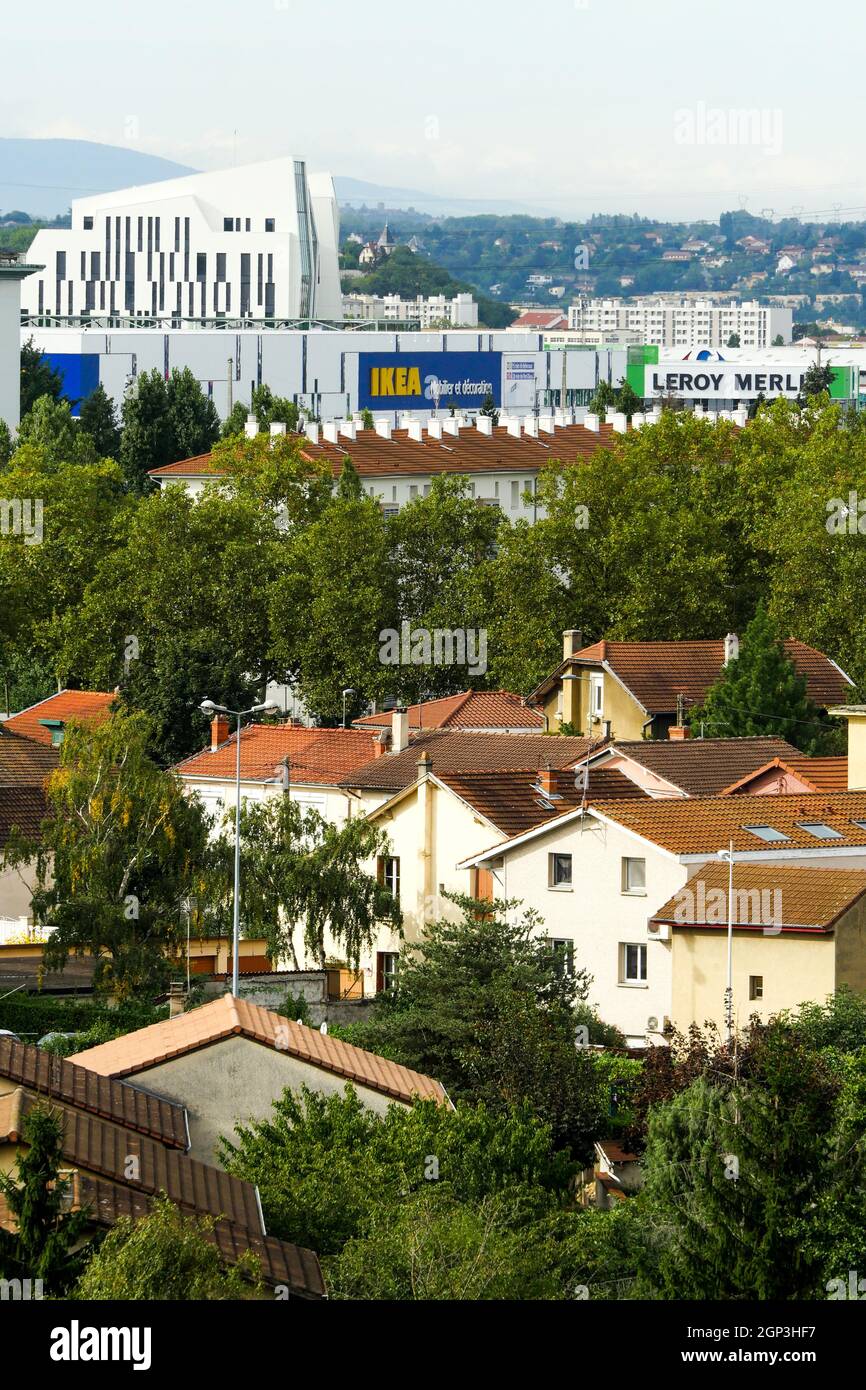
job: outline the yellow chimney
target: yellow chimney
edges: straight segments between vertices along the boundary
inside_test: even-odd
[[[866,790],[866,705],[846,705],[831,709],[827,712],[834,717],[846,719],[848,724],[848,790]]]

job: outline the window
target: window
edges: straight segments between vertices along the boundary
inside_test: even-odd
[[[798,828],[802,829],[816,838],[824,840],[843,838],[842,833],[823,822],[804,822],[798,823]]]
[[[550,938],[550,945],[554,955],[554,959],[557,971],[560,975],[569,976],[574,973],[574,942],[570,939],[560,939]]]
[[[224,231],[229,232],[233,231],[234,225],[233,218],[229,217],[224,217]]]
[[[515,509],[519,507],[520,499],[520,485],[518,481],[512,481],[510,485],[510,495],[511,499],[510,504],[512,509]]]
[[[645,985],[647,980],[647,948],[645,944],[620,943],[620,983],[626,985]]]
[[[199,251],[196,255],[196,280],[202,282],[206,279],[206,253]]]
[[[265,233],[271,233],[275,231],[275,218],[265,218]]]
[[[93,216],[84,216],[83,221],[83,230],[93,230],[94,221]]]
[[[387,888],[398,903],[400,899],[400,857],[379,856],[377,860],[377,878],[379,883]]]
[[[377,993],[387,992],[395,988],[397,981],[397,977],[399,957],[398,953],[392,952],[377,952],[376,961],[376,989]]]
[[[753,1001],[763,999],[763,976],[753,975],[749,977],[749,999]]]
[[[595,718],[601,718],[603,711],[603,676],[600,674],[590,673],[590,714]]]
[[[548,881],[549,887],[570,887],[572,883],[572,855],[568,853],[549,853],[548,858],[549,874]]]
[[[628,894],[645,895],[646,888],[645,865],[645,859],[622,857],[622,892]]]
[[[766,842],[788,841],[789,837],[774,827],[764,824],[758,825],[744,825],[743,828],[753,834],[758,838]]]

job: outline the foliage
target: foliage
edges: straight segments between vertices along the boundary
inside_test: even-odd
[[[267,384],[263,384],[253,389],[250,408],[239,401],[235,402],[221,429],[221,438],[226,439],[244,436],[247,419],[250,414],[257,418],[258,430],[267,434],[272,423],[283,423],[289,432],[297,431],[299,420],[299,408],[294,402],[282,397],[275,396]]]
[[[80,430],[90,438],[97,456],[114,459],[118,458],[120,447],[120,432],[114,403],[100,383],[94,390],[80,405],[78,420]]]
[[[70,954],[92,953],[96,957],[95,986],[122,999],[156,990],[165,983],[170,969],[167,953],[184,939],[189,900],[200,883],[207,852],[207,824],[198,802],[185,796],[179,778],[156,767],[145,752],[151,732],[145,715],[116,713],[98,726],[67,725],[61,751],[61,766],[47,781],[49,812],[37,845],[14,834],[5,848],[4,863],[13,867],[35,861],[34,920],[55,926],[43,950],[46,969],[62,968]]]
[[[306,955],[324,965],[327,936],[338,944],[355,967],[362,950],[369,945],[381,923],[400,931],[401,911],[387,888],[365,870],[363,865],[390,847],[386,834],[363,817],[355,817],[338,826],[312,808],[304,809],[287,795],[260,802],[245,802],[241,814],[241,851],[244,869],[241,903],[242,927],[246,935],[266,937],[271,960],[290,958],[298,969],[295,935],[300,930]],[[227,931],[233,902],[234,833],[227,820],[226,829],[213,848],[214,869],[210,881],[211,911],[219,927]]]
[[[209,452],[219,435],[219,418],[213,402],[207,397],[190,369],[173,370],[167,379],[155,368],[136,377],[134,388],[124,399],[121,411],[123,425],[120,460],[129,489],[140,494],[149,490],[148,472],[155,468]]]
[[[26,416],[40,397],[46,396],[55,401],[59,401],[62,395],[63,383],[60,373],[54,370],[46,360],[40,350],[36,348],[31,337],[21,348],[21,380],[20,413],[22,418]]]
[[[136,1220],[123,1216],[115,1224],[90,1259],[71,1297],[77,1300],[147,1301],[245,1300],[265,1297],[258,1258],[247,1250],[233,1266],[225,1265],[210,1235],[215,1224],[212,1219],[189,1216],[162,1195],[154,1200],[150,1213]]]
[[[40,1104],[25,1116],[22,1136],[28,1151],[18,1158],[15,1175],[0,1172],[0,1192],[14,1220],[15,1232],[0,1228],[0,1278],[42,1279],[51,1296],[63,1295],[81,1267],[83,1252],[73,1250],[82,1240],[88,1221],[86,1211],[64,1211],[68,1189],[66,1181],[59,1177],[63,1162],[61,1114]]]

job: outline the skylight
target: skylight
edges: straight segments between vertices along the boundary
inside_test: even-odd
[[[753,834],[758,838],[766,842],[788,841],[789,837],[779,830],[769,825],[763,824],[757,825],[744,825],[742,828]]]
[[[856,819],[851,822],[860,829],[866,830],[866,820],[858,820]]]
[[[803,822],[798,824],[798,827],[817,838],[824,840],[844,838],[841,832],[822,822]]]

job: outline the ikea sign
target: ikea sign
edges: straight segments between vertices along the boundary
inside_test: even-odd
[[[359,353],[359,409],[395,410],[400,408],[422,410],[455,406],[459,408],[479,409],[489,394],[498,406],[501,402],[501,352],[405,352],[401,353]]]

